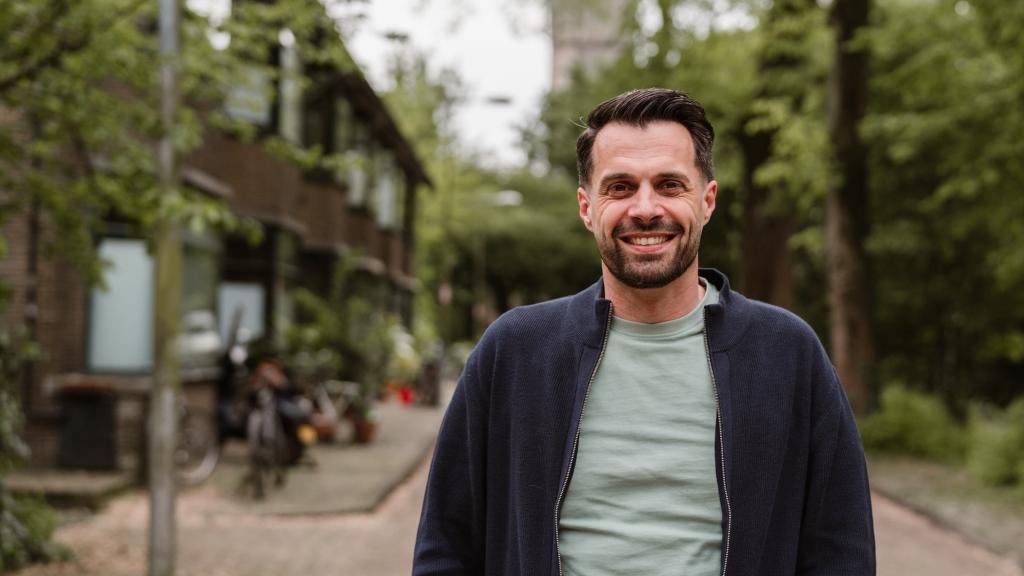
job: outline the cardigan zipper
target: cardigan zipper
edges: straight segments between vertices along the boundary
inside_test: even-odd
[[[703,332],[705,349],[715,397],[717,417],[718,438],[720,451],[719,464],[721,468],[722,482],[722,488],[726,509],[727,518],[725,539],[722,562],[721,576],[725,576],[727,568],[731,542],[732,512],[728,491],[726,475],[724,438],[722,414],[718,386],[715,376],[710,350],[708,334],[707,309],[703,308],[704,328]]]
[[[582,420],[585,414],[589,393],[606,350],[613,313],[613,307],[609,302],[609,309],[601,347],[595,366],[588,382],[581,409],[581,413],[576,428],[568,469],[557,499],[554,513],[555,545],[559,571],[559,576],[564,576],[562,560],[559,545],[559,532],[560,510],[567,488],[570,479],[573,473],[581,431]]]

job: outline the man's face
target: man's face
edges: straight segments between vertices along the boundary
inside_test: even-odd
[[[593,169],[590,182],[577,190],[581,220],[594,234],[605,269],[625,285],[634,288],[656,288],[664,286],[677,279],[696,262],[702,229],[714,210],[717,187],[716,181],[705,182],[697,166],[692,139],[687,128],[675,122],[658,121],[641,128],[621,123],[608,124],[597,133],[592,152]]]

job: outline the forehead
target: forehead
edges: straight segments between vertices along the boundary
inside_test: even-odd
[[[698,173],[695,151],[690,133],[684,126],[675,122],[658,121],[650,123],[643,127],[617,122],[608,124],[599,131],[595,139],[593,149],[593,178],[600,179],[602,173],[643,171],[649,169],[664,170],[669,168],[686,173]]]

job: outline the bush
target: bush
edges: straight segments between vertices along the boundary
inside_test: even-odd
[[[34,358],[36,353],[33,346],[22,335],[0,331],[0,574],[33,562],[48,561],[66,557],[68,552],[50,540],[56,525],[56,514],[40,499],[15,497],[5,488],[4,479],[6,474],[20,465],[28,454],[28,449],[21,437],[23,420],[17,389],[19,371],[23,363]]]
[[[969,422],[969,448],[967,466],[971,474],[984,483],[991,485],[1007,485],[1024,484],[1024,398],[1019,398],[1004,410],[984,405],[975,405],[971,407]]]
[[[52,541],[52,536],[57,524],[57,514],[39,498],[14,496],[0,486],[0,546],[0,574],[36,562],[46,562],[69,559],[70,553],[66,548]]]
[[[962,460],[966,446],[964,428],[955,421],[939,397],[908,389],[901,385],[891,385],[881,392],[879,409],[861,422],[860,429],[863,442],[867,449],[904,454],[940,461]]]

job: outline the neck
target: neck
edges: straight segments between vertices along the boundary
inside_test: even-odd
[[[615,316],[626,320],[647,323],[658,323],[680,318],[695,309],[703,297],[706,289],[699,282],[697,261],[679,277],[664,287],[638,289],[627,286],[617,279],[607,268],[602,265],[605,297],[612,301]]]

